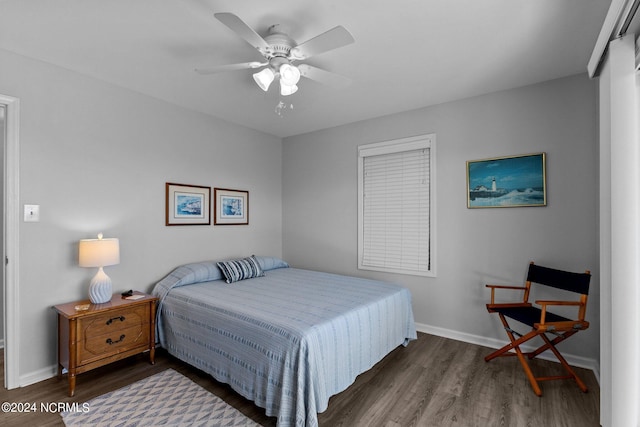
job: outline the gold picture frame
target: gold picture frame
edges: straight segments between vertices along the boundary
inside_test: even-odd
[[[467,208],[473,208],[526,207],[547,206],[546,173],[546,153],[529,154],[470,161],[466,161],[467,181]]]

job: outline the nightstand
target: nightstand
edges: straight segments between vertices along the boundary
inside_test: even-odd
[[[99,304],[93,304],[88,300],[84,300],[57,305],[53,308],[58,312],[58,377],[62,376],[63,367],[68,370],[69,396],[73,396],[75,391],[76,375],[148,350],[151,365],[155,363],[155,317],[157,298],[138,292],[134,292],[141,298],[134,300],[126,299],[119,294],[114,294],[110,302]]]

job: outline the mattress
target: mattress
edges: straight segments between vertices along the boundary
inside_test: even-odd
[[[208,373],[265,409],[267,415],[277,417],[279,426],[317,426],[317,414],[327,409],[329,398],[347,388],[359,374],[368,370],[392,350],[416,338],[410,292],[403,287],[379,281],[286,267],[286,263],[271,262],[263,257],[260,261],[266,271],[264,276],[227,284],[222,278],[214,263],[200,263],[180,267],[156,285],[153,293],[160,298],[157,326],[159,343],[172,355]]]

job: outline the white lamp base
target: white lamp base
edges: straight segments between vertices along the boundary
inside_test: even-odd
[[[97,273],[92,279],[90,283],[89,292],[89,297],[92,303],[97,304],[105,303],[110,301],[112,297],[112,282],[108,275],[104,272],[102,267],[100,267]]]

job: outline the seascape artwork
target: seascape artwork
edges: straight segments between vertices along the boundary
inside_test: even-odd
[[[490,159],[467,162],[467,178],[468,208],[499,207],[546,206],[545,153]]]
[[[196,217],[203,217],[203,196],[200,194],[183,193],[175,192],[175,216],[178,218],[183,217],[187,217],[191,218]]]
[[[215,210],[214,225],[248,225],[249,221],[249,191],[217,188],[214,188],[214,208]]]
[[[222,196],[221,199],[222,206],[221,215],[224,218],[235,218],[244,216],[243,201],[242,197],[234,197]]]
[[[173,183],[166,182],[165,187],[165,226],[172,226],[197,225],[209,225],[211,222],[211,214],[210,203],[211,187]]]

